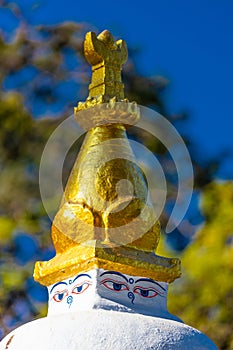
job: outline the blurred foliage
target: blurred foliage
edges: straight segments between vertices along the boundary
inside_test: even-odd
[[[205,222],[195,236],[194,240],[184,252],[181,257],[183,272],[183,277],[171,287],[169,299],[169,308],[171,312],[178,315],[187,323],[207,334],[222,350],[227,349],[233,349],[233,334],[232,330],[233,320],[233,315],[232,311],[233,303],[233,202],[233,182],[229,181],[222,183],[213,182],[204,188],[201,198],[201,208],[205,218]]]
[[[46,314],[47,290],[34,282],[32,276],[35,260],[49,260],[54,253],[50,237],[51,222],[47,216],[40,199],[38,174],[41,155],[47,140],[53,131],[72,111],[77,102],[85,100],[88,90],[87,86],[90,80],[90,68],[83,58],[82,45],[84,33],[91,29],[90,25],[70,22],[66,22],[50,26],[29,24],[16,2],[0,1],[0,14],[11,13],[16,23],[15,29],[10,31],[0,31],[0,199],[0,338],[13,328],[32,319]],[[166,104],[163,100],[163,91],[166,87],[167,81],[160,77],[145,77],[138,72],[132,60],[131,50],[129,49],[129,59],[123,70],[123,78],[125,85],[126,97],[161,112],[174,124],[178,121],[185,121],[182,115],[168,116],[166,109]],[[142,142],[155,153],[166,172],[169,188],[168,194],[171,201],[176,197],[176,188],[175,165],[171,163],[168,150],[148,133],[133,128],[129,132],[129,136]],[[190,140],[186,139],[186,143],[191,152],[195,175],[195,187],[198,191],[212,179],[217,163],[200,164],[192,149]],[[192,227],[198,222],[187,216],[185,236],[178,230],[168,236],[177,242],[181,250],[188,244],[193,233]],[[77,152],[73,146],[66,160],[64,180],[66,179]],[[165,226],[169,213],[165,212],[161,219]],[[214,289],[218,295],[219,286]],[[188,305],[184,299],[183,307]]]

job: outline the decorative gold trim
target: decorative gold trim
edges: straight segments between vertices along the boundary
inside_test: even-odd
[[[47,262],[37,262],[35,266],[34,277],[35,280],[44,285],[48,286],[60,281],[74,276],[82,271],[88,271],[97,268],[102,268],[106,270],[114,270],[126,274],[134,276],[139,276],[151,278],[155,280],[169,283],[172,282],[181,275],[180,268],[180,263],[179,259],[173,258],[166,258],[158,256],[151,252],[144,252],[128,247],[119,247],[111,248],[107,246],[98,247],[95,241],[90,241],[88,245],[80,245],[73,247],[67,251],[56,255],[54,258]]]

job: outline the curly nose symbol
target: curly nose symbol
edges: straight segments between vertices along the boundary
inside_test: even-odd
[[[133,292],[129,292],[128,294],[128,298],[131,299],[132,304],[134,304],[134,302],[135,296]]]
[[[70,307],[73,301],[73,297],[71,296],[70,295],[67,299],[67,302],[69,306]]]

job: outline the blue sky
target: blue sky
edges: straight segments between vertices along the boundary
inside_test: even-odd
[[[116,36],[126,40],[129,47],[138,47],[140,51],[136,58],[136,64],[141,73],[149,76],[158,74],[166,77],[170,82],[164,98],[169,108],[170,113],[188,112],[189,119],[185,124],[185,133],[192,137],[195,144],[195,150],[203,160],[228,150],[231,154],[222,165],[218,177],[228,178],[233,176],[233,120],[232,116],[233,104],[232,88],[233,80],[233,0],[227,0],[175,0],[164,0],[127,1],[119,0],[114,2],[103,0],[99,1],[59,0],[40,1],[22,0],[26,13],[31,22],[47,24],[70,20],[93,23],[93,29],[98,28],[99,30],[108,29]]]

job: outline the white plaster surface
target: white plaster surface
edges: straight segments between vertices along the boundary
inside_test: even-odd
[[[217,348],[209,338],[197,330],[191,327],[175,321],[160,318],[110,310],[97,310],[82,311],[51,316],[33,321],[18,328],[10,333],[0,344],[0,350],[63,350],[67,349],[72,350],[105,350],[109,349],[120,350],[124,349],[131,350],[153,349],[180,350],[216,350]]]
[[[201,350],[208,349],[212,350],[217,349],[210,339],[197,330],[183,324],[179,318],[169,313],[167,309],[167,298],[168,284],[137,276],[131,276],[114,271],[99,269],[93,269],[56,283],[48,287],[49,305],[47,317],[28,323],[11,332],[0,344],[0,350],[63,350],[67,349],[72,350],[91,350],[124,349],[128,350],[159,349]]]
[[[167,309],[167,301],[168,283],[160,282],[138,276],[123,275],[116,271],[111,271],[100,269],[92,269],[71,277],[48,287],[48,294],[49,298],[48,309],[48,316],[70,312],[77,312],[85,310],[98,309],[121,311],[133,313],[138,313],[146,315],[181,321],[178,317],[169,313]]]

